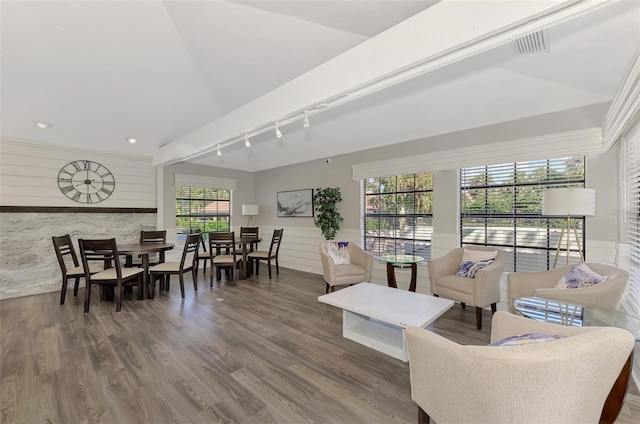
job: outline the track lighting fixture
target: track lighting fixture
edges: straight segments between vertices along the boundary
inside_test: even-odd
[[[279,128],[278,122],[275,122],[275,134],[277,138],[282,138],[282,133]]]
[[[217,156],[222,156],[222,153],[220,147],[218,147],[217,152]]]
[[[303,122],[303,127],[304,129],[308,129],[310,127],[310,123],[308,115],[308,110],[305,110],[305,116]]]
[[[245,138],[244,141],[246,148],[251,147],[251,143],[250,142],[247,134],[245,134]]]

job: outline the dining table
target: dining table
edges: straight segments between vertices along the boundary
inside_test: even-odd
[[[248,246],[249,246],[255,243],[258,243],[263,239],[259,237],[252,237],[242,236],[235,239],[236,244],[241,247],[242,251],[243,269],[243,273],[242,278],[246,278],[250,275],[248,267],[249,263],[248,262]]]
[[[142,299],[154,299],[154,292],[148,292],[149,268],[149,254],[159,253],[160,257],[160,261],[164,263],[164,252],[174,249],[174,244],[170,243],[128,243],[117,245],[119,255],[126,255],[125,266],[132,266],[132,260],[133,256],[139,256],[142,262],[143,274],[143,290]]]

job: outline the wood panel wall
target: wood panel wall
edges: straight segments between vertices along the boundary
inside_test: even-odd
[[[9,206],[109,207],[146,208],[156,208],[156,176],[151,157],[116,154],[86,149],[81,149],[30,141],[20,140],[3,137],[0,141],[0,205]],[[88,205],[77,203],[63,195],[58,186],[57,179],[60,169],[71,161],[84,159],[98,162],[107,167],[115,177],[116,183],[114,193],[104,201],[93,205]]]

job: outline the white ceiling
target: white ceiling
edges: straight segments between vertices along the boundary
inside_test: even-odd
[[[218,1],[0,1],[1,26],[0,132],[3,136],[149,156],[157,155],[161,146],[180,143],[197,130],[235,112],[252,101],[277,92],[278,87],[357,46],[406,19],[431,7],[436,1],[380,0]],[[210,153],[191,160],[199,163],[255,171],[480,126],[612,100],[640,45],[640,1],[622,0],[549,28],[550,53],[518,55],[511,42],[345,104],[311,115],[311,128],[303,131],[300,121],[281,127],[285,136],[278,141],[271,131],[253,137],[250,150],[240,143],[225,148],[222,158]],[[46,132],[35,127],[34,122],[43,120],[53,124]],[[134,146],[124,141],[130,135],[140,140]]]

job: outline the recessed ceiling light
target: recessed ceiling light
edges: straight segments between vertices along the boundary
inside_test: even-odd
[[[137,139],[132,137],[129,137],[125,139],[131,144],[135,144],[137,141]]]
[[[35,126],[43,130],[45,130],[51,128],[51,124],[48,123],[43,121],[40,121],[35,123]]]

